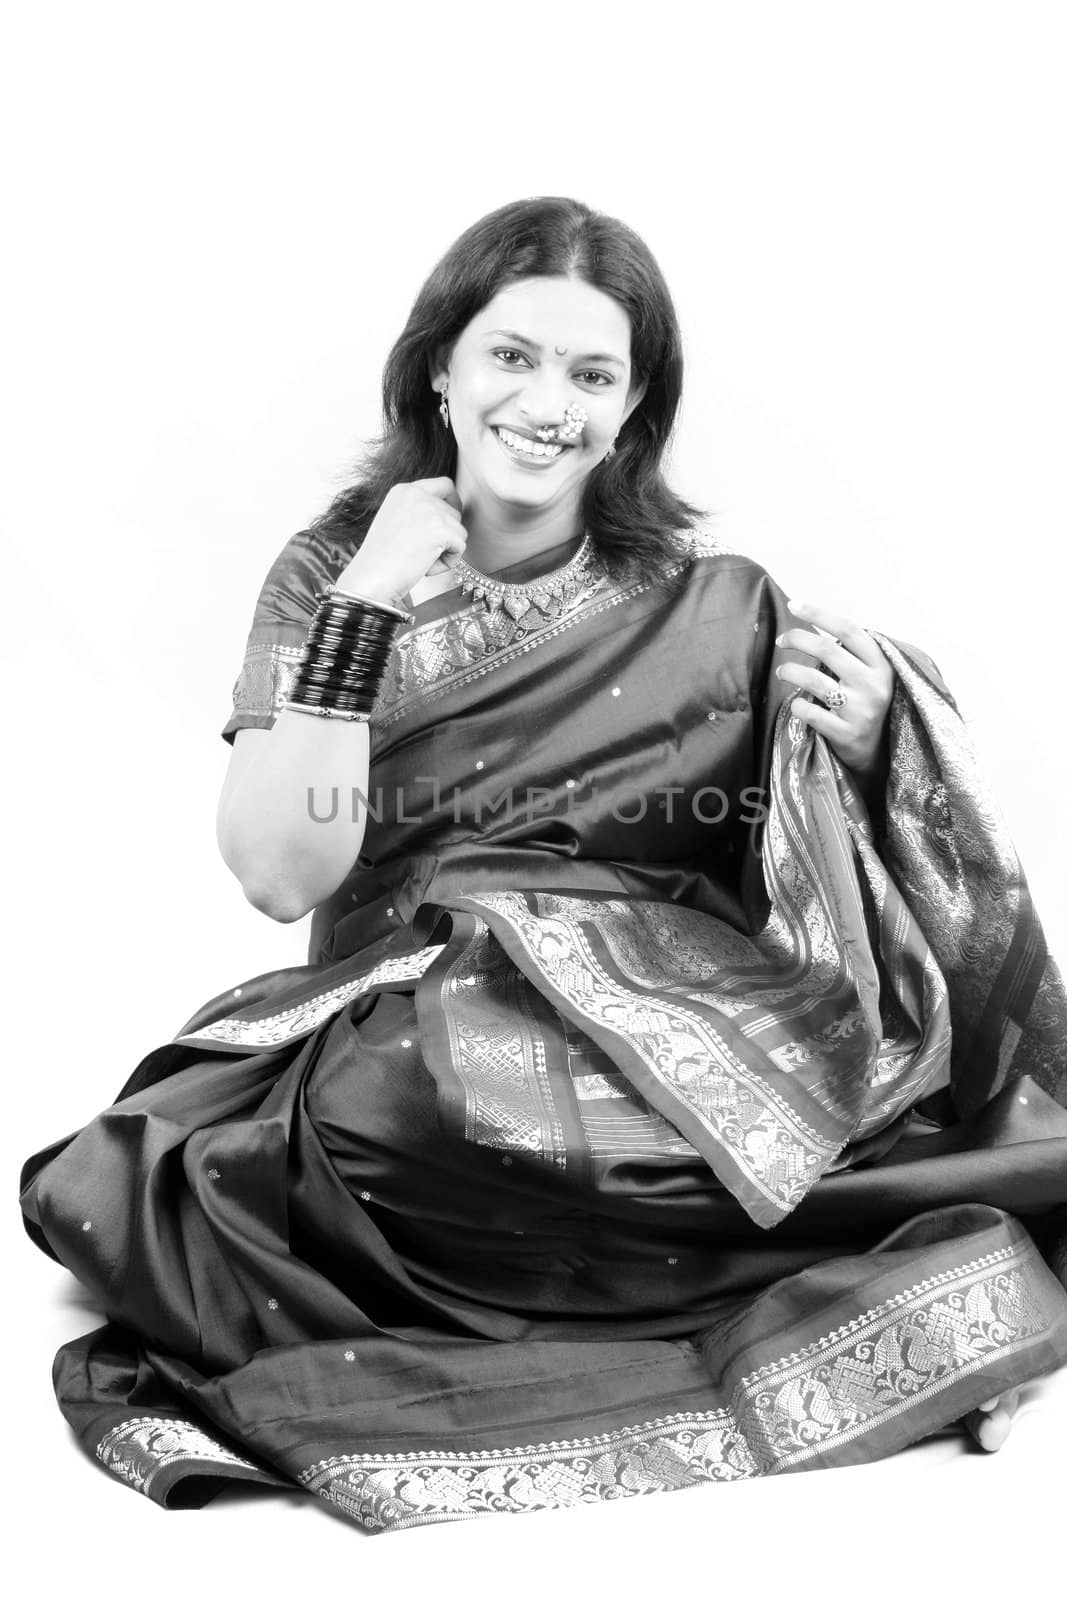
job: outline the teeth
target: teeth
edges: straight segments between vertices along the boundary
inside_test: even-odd
[[[515,434],[504,428],[497,428],[498,437],[510,448],[527,455],[542,456],[553,458],[562,453],[563,446],[542,443],[529,440],[522,436]]]

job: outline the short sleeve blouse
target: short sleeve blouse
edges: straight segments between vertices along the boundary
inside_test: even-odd
[[[354,544],[335,535],[306,528],[291,537],[273,562],[262,585],[248,635],[242,667],[233,689],[233,710],[220,735],[231,745],[237,732],[245,728],[271,729],[290,687],[306,638],[307,630],[323,591],[338,578],[354,553]]]

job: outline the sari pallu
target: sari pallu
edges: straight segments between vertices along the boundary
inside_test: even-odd
[[[849,776],[789,712],[772,639],[789,622],[780,594],[758,567],[694,537],[673,591],[612,583],[577,556],[561,593],[490,612],[451,591],[420,605],[374,719],[372,779],[383,795],[351,879],[314,916],[310,966],[261,976],[207,1003],[172,1043],[147,1057],[108,1113],[29,1164],[24,1204],[31,1234],[99,1293],[112,1322],[56,1358],[59,1401],[91,1453],[161,1503],[194,1503],[232,1475],[311,1488],[368,1529],[582,1501],[875,1458],[939,1428],[987,1398],[1067,1360],[1065,1004],[1013,853],[978,780],[952,701],[924,656],[882,639],[897,672],[885,823],[878,836]],[[315,583],[338,572],[345,554],[298,542],[265,587],[232,726],[270,726]]]

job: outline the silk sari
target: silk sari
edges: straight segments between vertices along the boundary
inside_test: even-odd
[[[587,542],[471,593],[445,583],[417,597],[372,721],[368,830],[350,876],[313,915],[308,964],[254,976],[204,1004],[175,1039],[149,1054],[101,1116],[27,1163],[22,1200],[29,1234],[98,1296],[108,1324],[60,1350],[54,1370],[59,1403],[88,1453],[163,1506],[201,1504],[231,1478],[306,1488],[370,1531],[874,1460],[951,1423],[979,1403],[1067,1361],[1067,1003],[1014,853],[941,675],[921,651],[878,635],[896,673],[887,792],[871,807],[826,744],[792,714],[775,638],[793,619],[764,569],[697,530],[680,538],[667,582],[611,579]],[[225,734],[274,723],[318,596],[352,552],[311,532],[291,539],[264,582]],[[352,797],[309,796],[321,815]]]

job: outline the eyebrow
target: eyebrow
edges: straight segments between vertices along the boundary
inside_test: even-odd
[[[485,338],[504,337],[516,343],[520,343],[539,353],[542,347],[524,335],[514,330],[504,329],[488,330]],[[624,371],[626,363],[618,356],[608,353],[593,353],[574,358],[583,361],[614,365]]]

